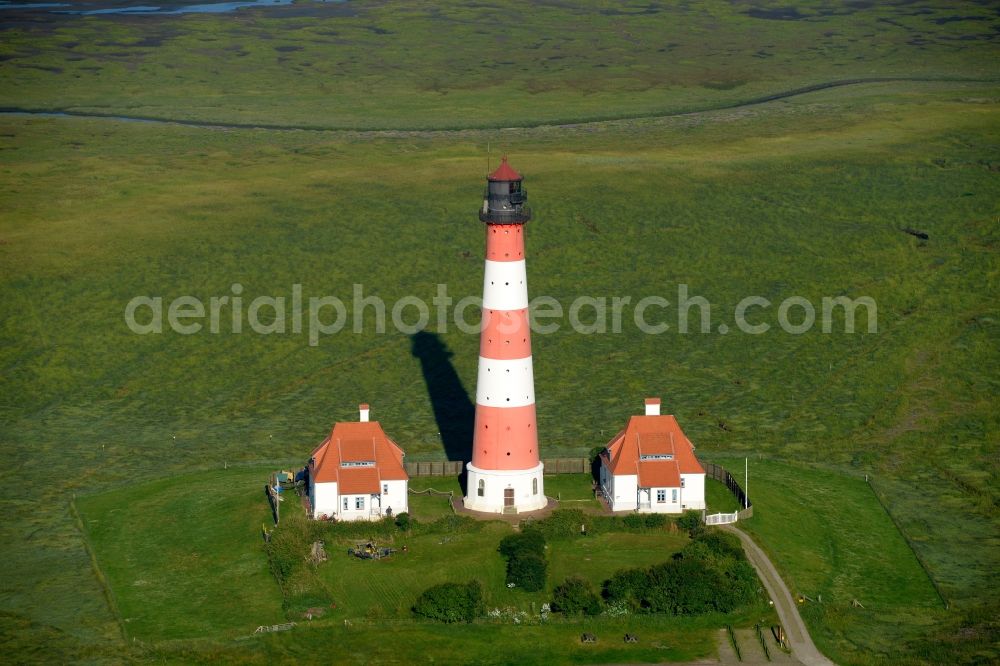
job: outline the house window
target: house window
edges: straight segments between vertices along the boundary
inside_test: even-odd
[[[678,501],[678,490],[676,489],[672,489],[672,502],[675,503]]]
[[[665,503],[666,499],[666,493],[665,489],[657,489],[657,503]]]
[[[387,483],[383,483],[382,490],[383,495],[388,495],[389,493],[389,486]]]
[[[355,499],[355,510],[363,510],[365,506],[364,497],[362,496],[357,496]]]
[[[347,511],[349,507],[349,501],[347,497],[342,498],[342,507],[344,511]]]
[[[681,488],[685,488],[685,480],[682,476],[680,483],[680,486]]]
[[[538,479],[533,477],[532,482],[532,490],[534,495],[538,495]]]
[[[674,456],[671,454],[640,454],[640,460],[673,460]]]
[[[485,493],[485,481],[481,479],[478,482],[478,488],[477,493],[479,497],[483,497]]]

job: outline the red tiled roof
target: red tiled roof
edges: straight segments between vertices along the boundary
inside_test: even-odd
[[[675,460],[640,460],[638,464],[638,486],[644,488],[680,487],[680,474]]]
[[[375,446],[374,437],[352,439],[341,438],[339,442],[340,461],[367,462],[375,462]]]
[[[379,474],[377,467],[349,467],[339,469],[339,477],[338,494],[379,494],[381,490]]]
[[[610,441],[603,456],[613,475],[639,475],[639,487],[680,487],[680,474],[704,474],[704,470],[695,456],[691,442],[684,434],[673,415],[652,415],[631,416],[627,427]],[[644,455],[672,455],[670,460],[640,459]]]
[[[379,493],[381,480],[407,480],[408,476],[403,466],[404,453],[400,447],[387,436],[377,421],[363,422],[342,422],[335,424],[330,435],[311,453],[310,474],[314,482],[339,482],[339,493]],[[375,462],[373,467],[341,467],[343,461],[350,462]],[[347,488],[360,488],[360,490],[348,490]]]
[[[521,175],[508,164],[506,156],[503,156],[499,167],[487,176],[489,181],[514,181],[522,179]]]

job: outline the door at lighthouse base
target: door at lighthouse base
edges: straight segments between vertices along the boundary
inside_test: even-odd
[[[504,491],[504,507],[510,507],[514,506],[514,488],[505,488]]]

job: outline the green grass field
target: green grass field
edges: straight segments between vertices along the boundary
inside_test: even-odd
[[[46,20],[17,23],[8,28],[0,52],[7,60],[0,79],[0,105],[225,122],[359,129],[502,127],[651,115],[716,107],[827,81],[862,77],[997,78],[997,71],[980,54],[992,48],[997,15],[980,5],[913,7],[846,4],[839,7],[813,0],[785,7],[765,2],[744,6],[712,1],[688,9],[655,4],[598,2],[588,5],[518,2],[499,7],[421,2],[398,6],[361,3],[304,4],[258,12],[240,12],[236,20],[194,15],[165,19]]]
[[[399,642],[444,660],[437,643],[454,639],[489,649],[489,638],[471,628],[391,626],[399,641],[378,641],[377,632],[317,627],[235,644],[228,640],[281,607],[257,548],[266,511],[254,470],[300,465],[336,420],[352,418],[363,400],[413,461],[448,458],[414,339],[390,327],[380,334],[369,309],[360,333],[345,331],[310,344],[306,333],[247,333],[246,309],[257,296],[338,296],[352,309],[355,283],[390,304],[409,294],[429,301],[441,283],[455,299],[481,291],[482,228],[477,218],[488,146],[524,172],[535,219],[527,226],[530,293],[569,303],[578,296],[663,296],[672,306],[648,312],[672,325],[664,335],[642,335],[626,307],[621,333],[576,334],[564,315],[559,332],[533,337],[542,456],[580,456],[609,440],[650,395],[660,395],[705,458],[737,466],[749,454],[755,517],[745,524],[794,585],[825,600],[803,610],[818,644],[843,664],[986,663],[999,660],[993,578],[1000,565],[998,497],[1000,265],[1000,84],[995,81],[997,15],[987,6],[717,4],[690,7],[599,5],[584,10],[551,3],[501,13],[488,7],[306,4],[228,16],[134,17],[11,16],[0,28],[0,106],[297,126],[388,128],[380,132],[217,129],[96,119],[0,116],[0,462],[12,480],[0,492],[5,563],[0,579],[0,636],[9,652],[28,662],[127,658],[176,661],[283,660],[338,642],[388,661]],[[124,307],[134,296],[232,296],[234,282],[243,286],[243,332],[135,335],[124,324]],[[788,334],[777,328],[777,303],[795,294],[818,306],[824,296],[870,296],[878,305],[878,333],[844,333],[840,315],[829,333]],[[710,652],[718,617],[697,624],[662,620],[663,652],[643,642],[641,659],[687,659]],[[461,392],[474,394],[478,340],[432,319],[431,328],[451,355],[428,375],[451,363]],[[678,333],[678,284],[711,302],[710,332]],[[773,301],[753,317],[773,327],[761,336],[737,332],[732,310],[748,294]],[[729,105],[802,86],[872,77],[906,79],[829,88],[752,106]],[[419,496],[412,505],[417,520],[450,513],[444,500]],[[552,478],[545,489],[587,500],[589,490],[572,479]],[[546,655],[579,655],[556,639],[528,640]],[[592,661],[621,662],[633,658],[603,644]],[[917,555],[950,606],[937,600]],[[889,515],[861,480],[868,473]],[[546,124],[599,118],[620,119],[586,124]],[[224,607],[212,591],[240,600]],[[710,485],[709,503],[727,502]],[[204,612],[183,610],[200,598]]]
[[[818,647],[838,663],[851,659],[852,645],[862,641],[870,646],[872,663],[891,658],[901,646],[946,617],[943,603],[916,558],[862,476],[837,474],[827,470],[754,459],[750,468],[754,517],[740,525],[767,549],[793,595],[802,594],[811,599],[801,609]],[[734,468],[742,460],[719,461]],[[856,599],[864,608],[853,606]]]
[[[246,635],[259,625],[282,621],[281,597],[262,548],[261,525],[272,525],[271,514],[262,490],[269,471],[265,467],[196,473],[130,486],[111,493],[80,498],[77,505],[88,537],[114,598],[128,636],[146,640]],[[285,505],[297,500],[292,495]]]
[[[729,490],[723,483],[707,478],[705,484],[705,493],[706,509],[708,513],[730,513],[738,511],[744,508],[739,501]],[[737,465],[734,465],[730,470],[732,474],[736,474]],[[756,501],[756,497],[753,497],[753,501]]]
[[[81,498],[77,503],[89,542],[127,636],[155,654],[164,641],[197,648],[198,659],[209,657],[204,639],[237,638],[250,635],[256,627],[285,621],[278,586],[270,575],[259,529],[271,520],[261,490],[267,467],[185,474]],[[325,541],[330,560],[318,566],[316,576],[335,602],[314,622],[350,645],[344,660],[368,663],[372,653],[400,660],[399,645],[433,644],[447,635],[475,661],[492,662],[498,658],[489,644],[482,644],[468,629],[446,628],[413,619],[409,608],[423,589],[440,582],[478,579],[485,585],[487,607],[501,609],[507,619],[488,620],[480,632],[507,632],[514,613],[523,614],[525,625],[537,625],[540,606],[550,600],[553,587],[572,574],[584,576],[597,588],[618,569],[664,562],[689,540],[685,533],[666,530],[643,533],[612,533],[549,543],[549,578],[547,588],[533,594],[505,587],[505,564],[497,549],[500,539],[513,532],[508,524],[492,521],[475,532],[399,534],[384,543],[404,551],[382,561],[361,560],[345,553],[361,538],[338,538]],[[714,651],[713,632],[722,622],[745,623],[755,608],[741,615],[691,619],[637,617],[570,622],[554,617],[548,627],[526,626],[514,638],[520,643],[538,641],[561,663],[574,653],[573,660],[598,662],[617,654],[634,660],[694,658]],[[595,628],[608,642],[627,631],[642,632],[646,645],[621,652],[607,644],[589,652],[576,652],[579,632]],[[322,638],[305,626],[290,639],[275,638],[287,650],[289,640],[306,645],[322,644]],[[303,510],[291,492],[282,507],[284,521],[304,520]],[[252,654],[276,648],[266,636],[249,645]],[[447,654],[438,646],[428,648],[426,656]],[[430,516],[413,506],[413,516],[429,521]],[[429,485],[425,476],[414,485]],[[386,643],[385,632],[397,637]],[[236,657],[229,647],[225,659]]]

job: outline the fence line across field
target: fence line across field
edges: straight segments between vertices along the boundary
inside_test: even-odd
[[[411,462],[404,462],[404,467],[408,475],[412,477],[439,476],[458,476],[463,473],[465,465],[464,461],[419,461]],[[570,474],[589,473],[591,469],[591,462],[585,457],[577,458],[555,458],[542,460],[546,474]]]

